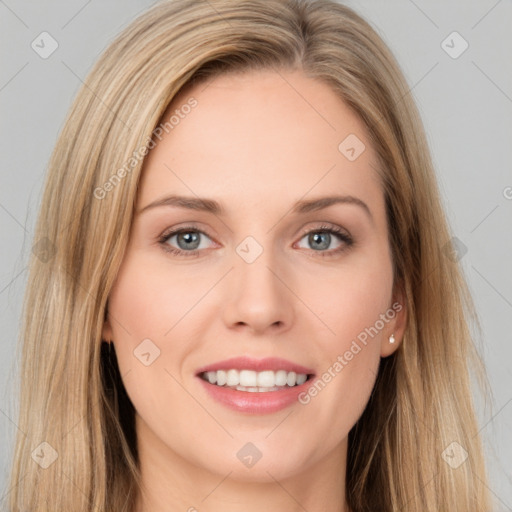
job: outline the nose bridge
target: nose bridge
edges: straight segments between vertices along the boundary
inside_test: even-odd
[[[244,294],[250,293],[253,297],[261,296],[266,296],[266,300],[272,300],[273,296],[281,293],[279,282],[274,274],[275,269],[278,265],[276,258],[276,252],[271,245],[272,236],[267,236],[263,241],[261,234],[259,237],[260,241],[250,235],[240,242],[235,250],[237,255],[235,262],[235,274],[237,277],[237,286],[242,288],[238,291]]]

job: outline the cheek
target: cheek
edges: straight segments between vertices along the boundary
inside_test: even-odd
[[[378,334],[371,337],[376,339],[383,329],[381,317],[391,306],[393,278],[391,261],[386,258],[377,259],[373,256],[363,257],[358,256],[352,260],[345,262],[338,268],[323,269],[312,276],[297,281],[300,285],[300,293],[304,298],[311,310],[318,318],[318,325],[324,334],[314,339],[322,345],[322,353],[330,357],[348,349],[351,341],[359,336],[364,340],[364,333],[377,323]],[[384,254],[381,249],[374,254]]]
[[[129,256],[124,262],[115,285],[110,295],[109,310],[112,314],[113,330],[124,343],[135,346],[147,337],[164,345],[172,340],[173,334],[181,328],[180,323],[191,310],[208,288],[212,275],[199,278],[177,266],[173,268],[163,262],[155,262],[150,258],[145,258],[143,254],[136,253]]]
[[[156,430],[164,428],[157,433],[164,438],[180,440],[184,432],[169,417],[169,404],[180,410],[183,415],[197,413],[197,404],[183,389],[178,382],[182,382],[182,363],[195,347],[181,341],[185,338],[186,314],[201,295],[198,289],[193,289],[179,276],[177,271],[171,274],[159,265],[152,265],[141,255],[131,253],[124,261],[109,299],[109,311],[119,368],[126,391],[138,414]]]
[[[319,436],[327,423],[334,427],[325,442],[334,444],[342,432],[345,436],[362,413],[369,399],[378,371],[381,343],[388,321],[394,317],[394,312],[391,308],[392,276],[391,262],[385,259],[379,260],[367,258],[359,265],[349,265],[344,269],[331,273],[330,280],[321,276],[316,280],[317,286],[312,288],[313,279],[309,284],[308,304],[322,321],[317,323],[323,334],[315,337],[315,356],[321,359],[321,370],[316,380],[300,400],[306,409],[310,408],[306,415],[315,418]]]
[[[149,410],[157,411],[161,409],[161,403],[157,407],[154,401],[156,397],[154,390],[160,389],[166,394],[172,387],[170,373],[179,379],[181,363],[191,348],[183,343],[173,342],[182,326],[180,321],[186,313],[194,296],[194,290],[181,286],[163,273],[163,269],[156,265],[152,265],[136,254],[129,254],[123,264],[109,298],[109,314],[119,367],[128,393],[137,410],[141,404]]]

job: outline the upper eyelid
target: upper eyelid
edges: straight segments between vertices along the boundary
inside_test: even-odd
[[[179,227],[166,228],[162,233],[161,236],[165,236],[166,233],[173,234],[183,231],[197,231],[210,236],[208,233],[208,229],[199,227],[195,222],[192,222]],[[347,233],[350,234],[349,230],[330,221],[317,221],[322,225],[315,227],[303,228],[300,233],[306,233],[312,231],[319,230],[338,229]]]

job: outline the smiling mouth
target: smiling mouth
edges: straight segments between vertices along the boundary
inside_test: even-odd
[[[209,383],[216,386],[240,391],[253,392],[264,392],[279,391],[299,386],[312,378],[312,374],[297,373],[292,371],[280,370],[275,371],[271,370],[259,371],[247,370],[225,369],[227,370],[208,371],[200,373],[199,377]]]

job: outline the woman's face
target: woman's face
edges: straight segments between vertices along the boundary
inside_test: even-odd
[[[361,120],[325,85],[298,72],[261,71],[220,77],[182,92],[168,109],[164,121],[174,116],[146,158],[129,245],[109,299],[109,318],[104,327],[104,339],[113,340],[126,389],[135,409],[140,457],[158,467],[194,468],[241,480],[281,480],[328,464],[339,469],[345,464],[348,433],[363,412],[376,379],[380,357],[388,356],[399,345],[405,321],[402,297],[393,295],[393,279],[383,192],[376,173],[377,160]],[[387,341],[394,332],[396,344]]]

